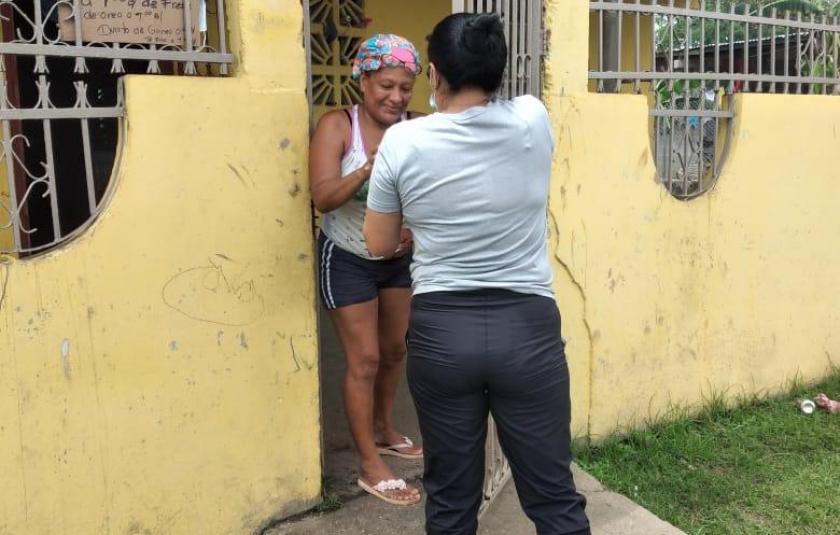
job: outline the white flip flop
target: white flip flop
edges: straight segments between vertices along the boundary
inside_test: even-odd
[[[371,485],[360,478],[357,481],[358,486],[372,495],[392,505],[405,506],[415,505],[422,500],[418,492],[417,498],[412,500],[401,500],[389,497],[387,493],[394,490],[406,490],[408,487],[405,481],[401,479],[382,480],[375,485]]]
[[[407,437],[403,436],[403,442],[401,443],[391,445],[377,444],[377,450],[380,455],[389,455],[405,459],[418,460],[423,458],[423,453],[405,453],[404,450],[414,447],[414,443]]]

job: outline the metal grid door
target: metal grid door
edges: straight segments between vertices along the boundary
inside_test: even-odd
[[[489,13],[498,13],[503,21],[508,48],[508,61],[499,96],[507,98],[528,94],[540,97],[542,85],[542,69],[544,45],[543,16],[543,2],[536,0],[453,0],[452,12]],[[493,419],[489,417],[485,459],[485,478],[482,502],[479,515],[483,515],[511,477],[510,466],[502,451]]]
[[[353,80],[350,73],[352,62],[366,33],[365,27],[364,0],[305,0],[304,7],[308,55],[310,104],[312,128],[322,115],[330,110],[344,108],[360,102],[362,97],[358,82]]]
[[[542,85],[542,63],[544,46],[543,17],[543,2],[539,0],[452,0],[453,13],[461,12],[478,13],[498,13],[503,21],[508,49],[508,61],[502,85],[499,91],[499,96],[507,98],[528,94],[540,97]]]

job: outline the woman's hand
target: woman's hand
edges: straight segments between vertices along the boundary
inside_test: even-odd
[[[374,165],[377,151],[378,147],[375,147],[371,152],[366,163],[360,168],[366,176],[366,180],[369,179]]]
[[[413,242],[413,235],[411,231],[407,228],[403,227],[400,234],[400,241],[398,246],[395,252],[395,256],[398,257],[402,256],[412,250]]]
[[[343,111],[338,110],[326,113],[319,122],[310,145],[309,177],[312,201],[319,212],[324,213],[337,209],[355,197],[370,177],[375,159],[376,150],[372,151],[365,164],[345,176],[341,176],[341,161],[346,150],[345,142],[351,135],[351,126]]]
[[[365,203],[369,192],[369,182],[375,159],[376,153],[376,149],[374,149],[368,158],[367,162],[361,167],[354,172],[355,173],[359,174],[361,181],[357,187],[354,196],[354,198]]]

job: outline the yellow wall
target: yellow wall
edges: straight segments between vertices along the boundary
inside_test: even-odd
[[[840,170],[835,161],[840,138],[840,99],[832,96],[738,95],[733,145],[722,175],[715,189],[691,202],[676,201],[656,182],[647,127],[648,102],[645,96],[592,94],[587,91],[586,66],[588,7],[586,0],[552,0],[548,7],[549,24],[566,30],[552,33],[545,94],[558,138],[551,198],[552,231],[556,282],[573,376],[574,429],[598,438],[619,427],[638,423],[647,416],[660,414],[672,403],[696,405],[713,392],[726,394],[731,399],[742,393],[777,390],[798,373],[807,380],[821,377],[840,352],[840,338],[835,327],[840,319],[835,297],[840,291],[840,250],[835,246],[840,227],[836,201],[840,196]]]
[[[11,199],[9,193],[8,179],[3,160],[0,160],[0,190],[0,219],[0,251],[11,251],[14,247],[14,238],[11,223]]]
[[[307,126],[300,3],[274,0],[230,0],[230,41],[239,61],[230,79],[135,77],[128,79],[125,143],[104,213],[82,237],[54,252],[24,261],[0,260],[0,501],[0,533],[249,533],[273,516],[290,515],[316,502],[320,485],[318,387],[313,250],[306,180]],[[647,129],[647,102],[644,96],[590,94],[587,90],[587,0],[550,0],[546,11],[552,35],[545,94],[558,138],[551,198],[552,257],[572,376],[575,433],[597,436],[666,408],[669,402],[696,404],[712,389],[733,394],[778,388],[796,373],[817,378],[840,350],[834,297],[839,291],[840,253],[833,245],[840,228],[836,207],[840,178],[836,162],[840,99],[819,96],[739,95],[733,149],[717,188],[692,202],[679,202],[655,182]]]
[[[313,253],[306,179],[307,113],[300,2],[269,0],[228,1],[232,44],[238,56],[237,75],[229,79],[134,77],[127,79],[127,115],[123,150],[104,213],[82,237],[54,252],[24,262],[7,258],[0,262],[0,504],[0,533],[248,534],[273,516],[296,512],[315,503],[320,489],[319,409]]]

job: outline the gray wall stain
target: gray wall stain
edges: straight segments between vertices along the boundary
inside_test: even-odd
[[[2,309],[6,298],[9,275],[9,270],[8,265],[4,264],[2,259],[0,259],[0,312]]]
[[[70,347],[70,341],[65,338],[62,342],[60,348],[60,353],[63,369],[64,376],[67,380],[71,380],[71,370],[69,361]]]

